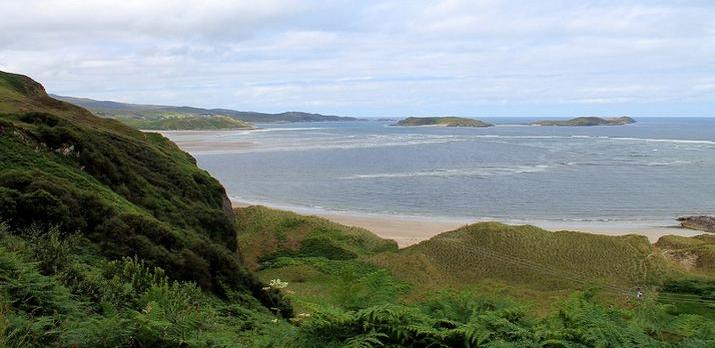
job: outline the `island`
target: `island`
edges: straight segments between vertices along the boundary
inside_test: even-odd
[[[715,217],[709,216],[687,216],[685,217],[681,217],[677,219],[681,224],[681,226],[685,228],[703,231],[708,232],[715,233]]]
[[[529,123],[530,125],[543,126],[617,126],[631,124],[636,122],[633,118],[625,116],[620,117],[609,118],[595,117],[579,117],[567,120],[540,120]]]
[[[479,120],[459,117],[409,117],[399,121],[392,126],[429,126],[452,127],[490,127],[494,125]]]

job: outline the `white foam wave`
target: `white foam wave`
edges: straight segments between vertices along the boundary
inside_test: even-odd
[[[391,178],[426,177],[483,177],[503,175],[509,175],[541,172],[545,171],[550,167],[547,165],[519,165],[521,166],[497,167],[488,167],[469,169],[451,169],[424,171],[389,173],[361,174],[352,175],[341,178],[343,179],[368,179]]]

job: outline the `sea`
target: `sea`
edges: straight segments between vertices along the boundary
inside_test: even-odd
[[[671,221],[681,215],[715,214],[715,118],[637,118],[637,123],[625,126],[559,127],[528,126],[528,118],[483,118],[497,126],[488,128],[394,127],[392,121],[367,121],[312,123],[258,124],[256,130],[208,132],[167,132],[167,136],[186,148],[197,160],[199,165],[222,182],[230,197],[238,201],[263,204],[291,209],[470,220],[549,221]],[[204,146],[191,148],[194,142],[202,142]]]

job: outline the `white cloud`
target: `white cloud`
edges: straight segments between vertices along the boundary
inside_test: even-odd
[[[634,114],[653,110],[644,104],[663,103],[675,112],[708,113],[702,106],[715,102],[715,92],[711,88],[715,73],[715,5],[706,1],[611,1],[581,2],[554,0],[529,3],[521,1],[399,1],[353,2],[345,0],[323,1],[110,1],[30,0],[3,3],[3,21],[0,25],[0,69],[24,73],[40,79],[53,93],[141,102],[274,111],[302,109],[315,112],[369,115],[424,113],[476,114],[494,112],[520,114],[527,108],[565,114],[577,113],[584,104],[617,105]]]

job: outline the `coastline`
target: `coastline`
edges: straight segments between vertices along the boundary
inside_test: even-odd
[[[674,220],[652,221],[572,221],[536,220],[474,219],[378,214],[343,211],[333,211],[324,209],[282,206],[264,202],[254,202],[231,198],[232,206],[238,208],[256,205],[261,205],[271,208],[290,211],[304,215],[318,216],[344,225],[365,228],[382,238],[395,240],[401,248],[411,246],[441,233],[453,230],[472,223],[491,221],[495,221],[511,225],[533,225],[551,231],[561,231],[565,230],[596,234],[615,236],[634,234],[646,236],[651,243],[655,243],[659,238],[666,235],[693,236],[708,233],[700,231],[683,228]]]

